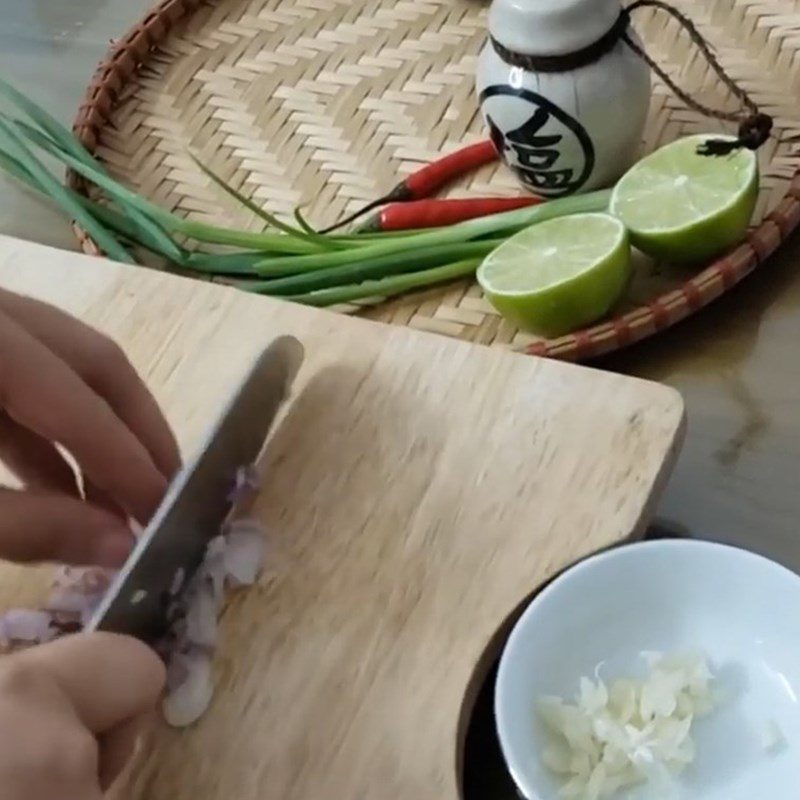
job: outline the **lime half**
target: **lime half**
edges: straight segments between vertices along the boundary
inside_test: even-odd
[[[701,135],[681,139],[660,149],[638,162],[620,181],[613,192],[610,209],[629,229],[633,244],[644,252],[657,258],[680,263],[700,262],[720,253],[742,240],[750,222],[758,195],[758,168],[756,154],[744,148],[725,156],[704,156],[697,153],[698,146],[710,138],[730,138],[710,135]]]
[[[553,219],[528,228],[510,238],[489,254],[477,271],[477,279],[491,303],[503,316],[521,328],[549,337],[559,336],[593,322],[606,314],[624,290],[630,274],[630,247],[627,231],[619,220],[607,214],[587,213]]]

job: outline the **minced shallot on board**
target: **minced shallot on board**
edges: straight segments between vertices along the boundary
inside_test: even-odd
[[[181,569],[175,576],[170,591],[175,600],[169,611],[171,630],[157,648],[167,663],[167,692],[162,706],[165,720],[174,727],[185,727],[197,721],[207,709],[213,695],[212,659],[217,640],[217,626],[227,590],[254,584],[264,562],[266,542],[264,527],[256,519],[240,518],[226,523],[220,534],[209,542],[204,561],[184,590],[185,577]],[[41,644],[63,634],[78,631],[89,621],[116,574],[105,569],[64,567],[57,570],[49,598],[42,610],[14,609],[0,615],[0,644],[5,647]],[[261,484],[253,466],[239,469],[229,499],[235,504],[251,500]]]

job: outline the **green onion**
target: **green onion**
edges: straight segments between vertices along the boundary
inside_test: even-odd
[[[263,251],[245,251],[229,253],[215,253],[197,251],[187,254],[186,266],[191,269],[206,272],[229,275],[256,275],[254,267],[263,257]]]
[[[46,112],[38,108],[8,85],[0,80],[0,92],[9,92],[16,101],[42,130],[33,127],[22,121],[6,120],[11,124],[15,125],[21,133],[38,146],[49,150],[51,146],[60,148],[86,163],[95,163],[99,169],[102,169],[77,139]],[[152,243],[157,243],[157,251],[166,258],[175,261],[180,261],[181,253],[179,248],[158,225],[136,209],[131,209],[129,214],[135,225],[142,229],[143,233]]]
[[[37,125],[64,149],[76,157],[88,163],[94,161],[93,157],[70,131],[44,109],[40,107],[31,101],[11,85],[0,78],[0,94],[4,95],[15,105],[19,108]]]
[[[309,227],[305,230],[297,229],[285,223],[259,206],[227,183],[207,166],[202,163],[197,157],[190,153],[190,157],[202,172],[224,191],[235,199],[242,205],[272,226],[293,238],[313,243],[324,249],[341,249],[344,245],[339,244],[334,240],[330,240]]]
[[[229,229],[190,220],[179,219],[181,224],[174,226],[173,232],[183,235],[201,242],[239,247],[275,253],[300,254],[312,254],[320,251],[320,247],[283,234],[269,234]]]
[[[68,129],[11,86],[0,80],[0,95],[11,102],[28,121],[0,115],[0,168],[32,189],[50,198],[113,259],[134,261],[125,244],[146,249],[182,269],[219,278],[251,291],[275,295],[314,305],[326,305],[377,296],[387,296],[471,274],[481,259],[513,233],[545,220],[569,214],[607,209],[610,192],[570,197],[433,230],[337,235],[320,235],[297,208],[294,214],[296,225],[282,221],[231,186],[193,155],[194,162],[213,183],[277,231],[258,232],[233,229],[186,219],[144,198],[119,183]],[[40,159],[40,152],[53,157],[93,185],[93,200],[62,184]],[[200,249],[205,244],[225,247],[219,254]]]
[[[300,228],[310,234],[320,235],[307,220],[299,207],[294,209],[294,217]]]
[[[22,164],[25,170],[42,189],[80,225],[111,258],[128,263],[135,263],[133,257],[111,233],[96,221],[82,205],[74,201],[67,191],[33,155],[13,126],[0,116],[0,146],[4,151],[5,155]]]
[[[21,163],[6,152],[0,149],[0,167],[16,179],[25,184],[30,188],[41,193],[46,193],[42,186]]]
[[[375,280],[370,280],[354,285],[337,286],[308,293],[288,296],[284,299],[304,304],[321,307],[350,302],[367,298],[386,298],[409,291],[473,275],[482,261],[473,259],[406,274],[397,275]],[[246,284],[242,287],[248,289]]]
[[[276,252],[303,253],[312,253],[321,251],[319,245],[281,234],[267,234],[232,230],[184,219],[167,211],[124,187],[108,175],[96,164],[88,164],[75,157],[44,136],[37,143],[47,152],[99,187],[129,212],[141,212],[168,231],[211,243],[248,247]]]
[[[173,241],[171,249],[166,248],[158,235],[153,236],[147,226],[140,225],[132,218],[114,209],[91,200],[69,189],[77,202],[82,205],[102,224],[124,239],[168,260],[172,265],[185,266],[188,253]],[[162,230],[162,235],[167,236]]]
[[[463,222],[455,225],[389,241],[376,241],[359,249],[320,254],[291,256],[265,259],[256,267],[263,276],[291,275],[373,259],[397,252],[411,253],[429,248],[457,244],[494,234],[505,237],[534,224],[550,219],[570,214],[600,211],[607,209],[611,191],[600,192],[557,199],[538,205],[514,210]]]
[[[504,240],[493,241],[434,246],[417,251],[396,250],[371,259],[359,260],[345,265],[307,271],[296,275],[247,284],[249,290],[274,295],[296,294],[401,273],[415,272],[448,263],[486,256]]]
[[[111,209],[94,202],[76,192],[68,187],[62,187],[69,197],[77,203],[83,206],[101,223],[123,237],[157,253],[159,252],[158,244],[150,242],[145,232],[130,223],[127,217]],[[0,149],[0,167],[18,180],[35,190],[46,194],[46,190],[42,186],[21,163]],[[185,253],[181,252],[181,263],[185,259]],[[136,242],[137,232],[141,240]],[[263,258],[263,254],[259,252],[259,258]]]

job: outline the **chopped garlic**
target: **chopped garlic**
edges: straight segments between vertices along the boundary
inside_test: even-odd
[[[557,697],[542,697],[539,703],[539,715],[552,735],[552,742],[543,749],[541,757],[545,766],[563,780],[559,796],[567,800],[605,800],[621,790],[647,781],[666,783],[695,759],[695,746],[690,734],[693,720],[711,711],[714,705],[711,684],[713,677],[706,660],[700,656],[665,656],[655,653],[642,653],[650,671],[646,680],[621,679],[608,686],[599,677],[594,681],[585,677],[581,679],[575,704],[569,704]]]

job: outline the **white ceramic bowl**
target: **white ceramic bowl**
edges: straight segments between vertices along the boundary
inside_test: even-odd
[[[556,695],[573,700],[581,676],[593,676],[600,663],[604,679],[643,674],[642,651],[704,651],[727,697],[722,705],[693,726],[698,758],[676,782],[675,800],[796,800],[800,794],[800,577],[771,561],[737,548],[697,541],[671,540],[633,544],[590,558],[563,574],[536,597],[515,626],[501,659],[495,694],[495,712],[501,746],[508,766],[521,794],[530,800],[557,800],[558,784],[539,761],[540,748],[547,735],[534,709],[541,695]],[[765,750],[763,738],[771,723],[777,724],[787,743],[773,754]],[[621,797],[651,800],[654,795],[640,788]]]

